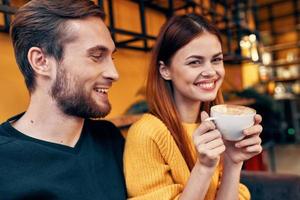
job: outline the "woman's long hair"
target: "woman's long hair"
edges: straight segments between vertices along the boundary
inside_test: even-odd
[[[177,51],[205,31],[214,35],[216,35],[221,44],[221,38],[218,30],[207,21],[207,20],[200,16],[192,14],[171,17],[169,21],[162,26],[152,53],[152,60],[149,68],[146,91],[146,95],[150,113],[156,116],[165,124],[172,135],[182,155],[186,162],[189,169],[192,170],[195,162],[192,156],[190,143],[187,141],[189,140],[182,125],[182,121],[178,112],[174,101],[171,81],[167,81],[162,78],[159,71],[159,62],[162,61],[169,67],[172,58]],[[200,123],[200,114],[202,110],[209,112],[210,107],[213,105],[223,103],[223,99],[221,91],[219,90],[215,101],[202,103],[198,116],[198,120]]]

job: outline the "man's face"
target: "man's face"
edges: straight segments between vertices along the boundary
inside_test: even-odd
[[[71,34],[76,35],[76,39],[73,41],[65,45],[62,62],[58,63],[56,74],[56,78],[53,83],[50,93],[55,100],[60,109],[66,114],[86,118],[97,118],[106,116],[110,112],[111,108],[108,98],[108,89],[112,86],[112,82],[118,80],[118,74],[116,70],[112,59],[112,55],[115,50],[114,43],[107,28],[101,19],[93,17],[81,20],[73,20],[69,22]]]

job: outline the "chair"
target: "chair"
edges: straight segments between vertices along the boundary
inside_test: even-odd
[[[271,173],[267,172],[247,171],[242,171],[241,178],[241,182],[246,185],[249,189],[251,194],[251,200],[300,200],[300,176],[296,175],[280,174]]]

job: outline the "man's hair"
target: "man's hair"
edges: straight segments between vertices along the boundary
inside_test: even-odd
[[[32,47],[37,47],[41,48],[44,54],[55,58],[59,62],[63,59],[64,51],[64,46],[69,42],[73,41],[76,37],[68,32],[67,21],[73,19],[81,19],[92,16],[100,18],[104,20],[105,15],[102,9],[89,0],[32,0],[17,11],[15,18],[11,25],[11,34],[16,60],[19,67],[24,77],[26,85],[30,93],[33,92],[36,86],[35,74],[27,58],[28,51]]]

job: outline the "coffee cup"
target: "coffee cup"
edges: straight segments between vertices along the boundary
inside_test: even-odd
[[[231,141],[237,141],[242,139],[245,135],[243,134],[243,130],[248,128],[254,125],[254,117],[256,113],[257,112],[253,109],[245,106],[235,105],[223,104],[219,104],[221,105],[216,105],[211,107],[210,114],[211,117],[206,119],[207,120],[212,120],[215,122],[216,126],[221,133],[224,139]]]

